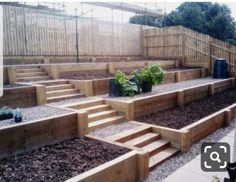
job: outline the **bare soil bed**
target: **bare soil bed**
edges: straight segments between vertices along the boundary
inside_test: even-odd
[[[54,182],[64,181],[68,179],[91,169],[105,163],[118,157],[130,151],[127,149],[116,146],[102,142],[88,139],[82,139],[74,138],[76,139],[67,140],[56,144],[50,145],[34,150],[6,158],[0,159],[0,181],[14,182],[17,181],[32,181],[36,182],[43,181],[56,181]]]
[[[197,101],[192,102],[184,106],[183,108],[179,107],[159,112],[154,112],[150,114],[141,117],[137,119],[137,120],[141,122],[163,126],[176,129],[180,129],[203,118],[220,110],[235,103],[236,101],[236,90],[231,89],[214,95]]]

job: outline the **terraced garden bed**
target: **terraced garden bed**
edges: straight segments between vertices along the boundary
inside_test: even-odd
[[[107,162],[112,160],[129,152],[130,150],[106,143],[89,139],[85,139],[73,138],[75,139],[68,140],[58,143],[39,148],[39,149],[26,152],[12,156],[7,157],[0,160],[0,181],[7,181],[11,182],[16,181],[57,181],[55,182],[63,181],[82,173]]]
[[[159,112],[154,112],[144,116],[137,118],[138,121],[150,124],[172,128],[176,129],[180,129],[197,121],[222,109],[231,105],[235,103],[236,101],[236,91],[235,89],[231,89],[214,95],[197,101],[194,101],[182,107],[177,107],[163,111]]]

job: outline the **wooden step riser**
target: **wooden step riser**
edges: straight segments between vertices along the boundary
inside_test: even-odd
[[[54,97],[66,95],[79,93],[79,91],[75,89],[67,91],[56,92],[48,93],[47,91],[47,98],[52,97]]]
[[[77,105],[72,107],[72,108],[80,110],[78,109],[85,109],[86,111],[86,108],[98,105],[100,105],[104,104],[104,101],[103,100],[99,100],[97,101],[90,102],[79,104]],[[94,111],[89,112],[89,114],[91,114],[95,112],[100,112],[98,111],[100,110],[96,111],[92,112]],[[101,111],[103,111],[102,109]]]
[[[154,165],[150,166],[149,165],[149,170],[152,171],[153,170],[158,166],[159,166],[166,161],[175,156],[180,152],[177,152],[165,158],[159,162]]]
[[[99,112],[110,110],[111,110],[111,106],[107,105],[109,106],[104,106],[104,107],[90,110],[88,110],[88,114],[93,114]],[[84,108],[85,110],[87,109],[85,108]]]
[[[23,73],[21,74],[25,73],[29,73],[38,72],[42,72],[42,69],[38,68],[34,69],[16,69],[16,73]]]
[[[53,99],[47,98],[47,103],[49,103],[61,101],[63,100],[77,98],[84,97],[84,95],[79,95],[81,96],[69,96],[65,98],[55,98]]]
[[[20,78],[18,79],[17,77],[17,82],[24,82],[35,81],[48,80],[52,78],[48,77],[40,77],[42,78],[38,77],[36,78]]]
[[[136,132],[138,133],[134,133],[130,135],[129,135],[115,141],[123,143],[138,137],[147,133],[153,132],[152,131],[152,129],[150,128],[148,128],[143,130]]]
[[[147,140],[144,141],[138,144],[134,145],[134,147],[140,147],[140,148],[145,146],[146,145],[147,145],[161,138],[161,135],[157,135],[159,136],[156,136]]]
[[[95,122],[95,121],[107,118],[118,115],[118,112],[112,112],[114,113],[105,114],[98,116],[90,118],[89,117],[89,122]]]
[[[124,121],[124,118],[120,118],[122,119],[113,120],[113,121],[102,124],[92,127],[90,127],[88,128],[89,132],[93,131],[99,128],[103,128],[108,126],[120,123]]]
[[[160,146],[161,147],[156,148],[153,150],[149,151],[149,156],[152,156],[158,153],[159,152],[160,152],[165,149],[169,147],[170,147],[170,143],[169,142],[165,144]]]
[[[17,78],[24,78],[22,79],[29,77],[45,76],[47,76],[49,75],[45,72],[33,72],[31,73],[27,73],[17,74]]]
[[[56,81],[44,82],[40,83],[46,86],[55,86],[59,85],[70,84],[69,81],[65,80],[66,81]]]
[[[69,89],[73,89],[74,88],[73,85],[69,84],[64,85],[60,86],[61,85],[50,87],[46,86],[46,90],[47,92],[52,91],[62,90]]]

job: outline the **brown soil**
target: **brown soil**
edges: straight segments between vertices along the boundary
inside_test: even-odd
[[[88,139],[77,139],[68,140],[55,144],[43,147],[33,151],[27,152],[6,158],[0,160],[0,182],[32,181],[36,182],[43,181],[63,181],[70,178],[82,173],[120,156],[130,151],[127,149],[116,146],[102,142]]]
[[[163,111],[155,112],[141,117],[137,119],[137,120],[141,122],[163,126],[171,128],[178,129],[182,128],[201,119],[222,109],[235,103],[236,101],[236,90],[231,90],[225,91],[203,99],[196,101],[190,103],[184,106],[183,108],[179,107]]]

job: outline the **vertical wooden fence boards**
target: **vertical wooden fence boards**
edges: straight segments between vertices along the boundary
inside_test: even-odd
[[[144,28],[143,37],[143,42],[144,54],[145,56],[154,57],[177,57],[182,56],[182,47],[183,37],[182,32],[183,28],[181,27],[170,27],[166,28]]]
[[[52,11],[48,13],[33,9],[3,5],[4,27],[4,55],[7,56],[76,56],[76,20],[74,16],[70,16],[54,15]],[[80,56],[142,56],[141,31],[140,25],[114,23],[86,18],[78,18],[78,34],[79,52]]]
[[[208,68],[211,73],[213,68],[214,59],[220,57],[225,58],[229,62],[230,66],[229,65],[231,75],[236,75],[236,46],[233,46],[227,43],[213,38],[207,35],[205,35],[181,26],[172,26],[174,27],[154,28],[145,28],[143,31],[143,51],[145,56],[154,57],[158,58],[159,57],[182,57],[182,61],[185,66],[195,66],[204,67]]]

